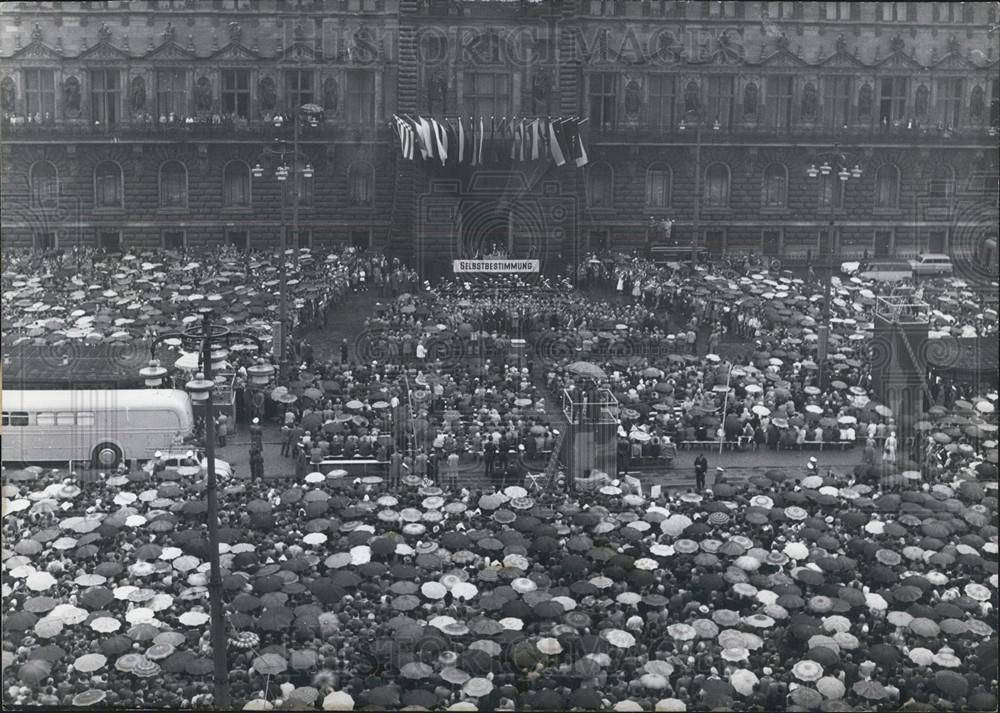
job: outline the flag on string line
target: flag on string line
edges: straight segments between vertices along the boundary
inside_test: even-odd
[[[418,152],[421,159],[440,161],[442,166],[453,165],[487,166],[507,158],[515,162],[551,160],[559,167],[571,162],[576,167],[587,166],[589,159],[580,131],[583,121],[576,117],[565,118],[517,117],[490,117],[490,129],[487,137],[485,117],[470,117],[467,125],[464,118],[442,119],[420,116],[394,115],[391,125],[398,140],[401,154],[406,159],[415,161]]]

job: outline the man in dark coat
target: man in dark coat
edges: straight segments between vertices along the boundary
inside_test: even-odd
[[[696,489],[701,492],[705,487],[705,479],[708,468],[708,463],[705,455],[700,453],[695,460],[694,464],[696,479]]]

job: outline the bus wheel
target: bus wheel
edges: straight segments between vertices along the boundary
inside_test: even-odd
[[[116,469],[123,459],[123,455],[120,449],[114,443],[103,443],[94,448],[92,460],[95,469]]]

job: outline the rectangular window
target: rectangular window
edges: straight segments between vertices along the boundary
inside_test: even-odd
[[[305,230],[300,230],[297,232],[291,232],[291,241],[298,249],[307,248],[311,248],[312,242],[312,238],[311,231]]]
[[[940,119],[946,127],[955,127],[959,126],[964,89],[964,81],[959,78],[938,79],[937,93],[940,104]]]
[[[881,79],[880,106],[880,122],[884,124],[890,124],[904,119],[908,90],[908,77],[886,77]]]
[[[367,250],[371,245],[371,230],[352,230],[350,234],[351,246],[359,250]]]
[[[347,71],[347,122],[358,124],[368,124],[374,121],[375,115],[375,72],[371,70],[353,69]]]
[[[675,75],[654,74],[648,76],[649,96],[647,125],[658,128],[667,128],[672,130],[675,110],[676,82]]]
[[[2,412],[2,426],[29,426],[29,416],[27,412]]]
[[[589,77],[590,120],[593,127],[600,131],[609,131],[615,128],[616,121],[617,75],[609,72],[592,73]]]
[[[918,16],[917,2],[906,2],[906,20],[909,22],[917,22]]]
[[[92,70],[90,74],[91,90],[91,107],[92,121],[99,122],[101,126],[110,126],[117,123],[119,114],[118,110],[120,98],[120,70]]]
[[[309,104],[314,102],[314,92],[313,85],[314,73],[310,70],[288,70],[285,74],[288,108],[290,112],[305,104]]]
[[[488,122],[489,117],[496,117],[497,121],[503,116],[511,114],[511,77],[509,73],[489,72],[466,72],[464,74],[464,85],[463,100],[466,111],[472,117],[485,117]]]
[[[24,69],[24,85],[26,113],[31,116],[37,115],[38,119],[45,120],[54,116],[55,110],[55,88],[54,71],[45,69]]]
[[[186,236],[185,231],[179,230],[165,230],[162,234],[162,246],[165,250],[176,251],[180,251],[184,250],[186,243]]]
[[[654,209],[661,209],[668,208],[670,204],[670,174],[668,170],[664,169],[650,169],[648,173],[647,184],[647,207]]]
[[[75,414],[72,412],[59,412],[55,414],[55,425],[75,425]]]
[[[826,118],[828,128],[841,128],[849,123],[849,115],[852,86],[852,78],[848,76],[831,76],[823,79],[824,95],[824,114]]]
[[[58,246],[57,233],[48,231],[35,231],[33,234],[33,246],[35,251],[44,251],[57,249]]]
[[[767,111],[767,120],[770,125],[777,128],[788,128],[792,122],[793,90],[794,77],[790,75],[767,76],[768,99],[766,103]]]
[[[95,423],[95,414],[92,412],[81,412],[76,414],[76,424],[79,426],[93,426]]]
[[[185,69],[167,69],[158,71],[156,76],[157,104],[157,112],[159,117],[169,121],[172,115],[176,118],[185,116],[187,112],[187,79]]]
[[[53,412],[38,412],[36,415],[35,424],[41,426],[48,426],[55,425],[56,421],[56,414]]]
[[[238,250],[245,252],[249,249],[249,236],[247,231],[241,230],[229,230],[226,234],[226,242],[228,246],[236,248]]]
[[[780,255],[781,249],[781,235],[780,231],[766,230],[762,234],[762,253],[767,256],[772,257],[776,257]]]
[[[708,77],[708,90],[707,119],[712,120],[718,120],[722,129],[727,129],[731,126],[732,120],[735,77],[731,75],[719,75]]]
[[[237,117],[250,118],[250,70],[222,70],[222,89],[221,93],[223,113]]]
[[[990,125],[994,127],[1000,126],[1000,79],[994,78],[991,83],[990,118]]]
[[[100,231],[98,237],[99,248],[106,252],[121,252],[121,233],[117,231]]]
[[[294,181],[293,188],[296,192],[299,207],[312,207],[313,203],[313,186],[314,178],[306,179],[301,172],[300,168],[294,172]]]
[[[832,20],[860,20],[860,4],[856,2],[826,2],[821,5],[821,19]]]
[[[842,207],[843,186],[836,173],[831,172],[828,176],[820,176],[818,205],[822,209],[834,209]]]

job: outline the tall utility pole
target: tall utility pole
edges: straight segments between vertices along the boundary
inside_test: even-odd
[[[698,260],[698,247],[700,236],[700,206],[702,189],[701,164],[702,132],[702,117],[699,109],[697,122],[696,135],[695,176],[695,186],[694,205],[692,247],[691,257],[692,271],[696,268]]]

